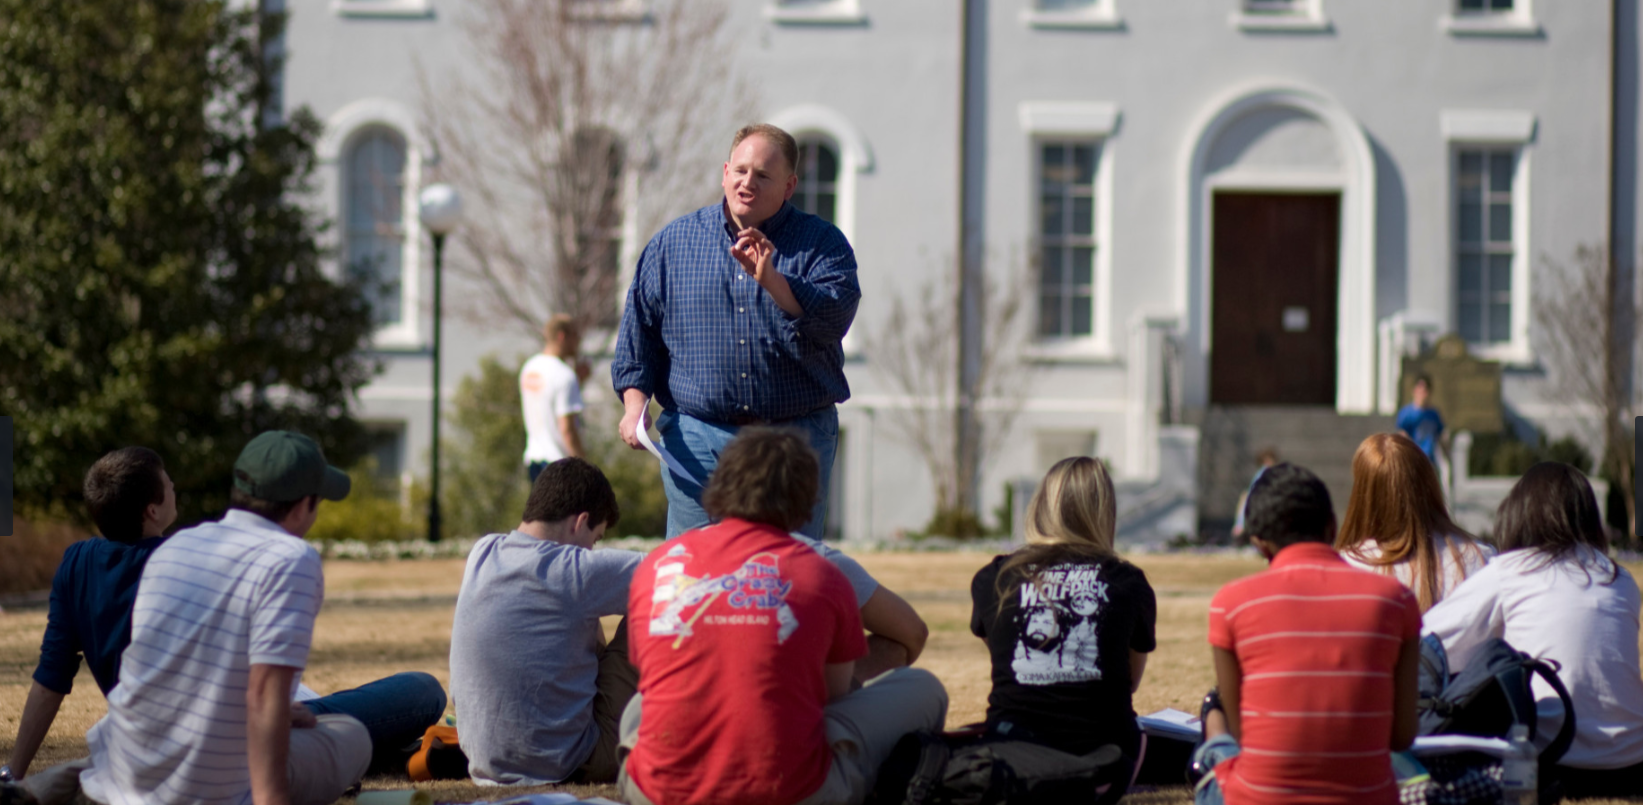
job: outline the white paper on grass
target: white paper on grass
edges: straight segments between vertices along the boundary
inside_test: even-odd
[[[1143,731],[1151,735],[1196,742],[1200,736],[1199,718],[1190,714],[1173,708],[1168,708],[1137,718],[1138,724]]]
[[[642,414],[636,430],[637,437],[643,446],[661,462],[663,466],[678,476],[700,486],[701,482],[668,451],[660,447],[651,440],[649,433],[650,422],[648,408]]]
[[[1505,757],[1511,751],[1509,742],[1502,739],[1464,735],[1435,735],[1417,737],[1410,751],[1417,756],[1435,756],[1465,752],[1480,752],[1496,757]],[[1150,735],[1196,741],[1200,734],[1199,718],[1171,707],[1137,718],[1141,728]]]
[[[1417,737],[1410,751],[1417,756],[1433,756],[1466,752],[1480,752],[1497,757],[1504,757],[1511,753],[1511,746],[1505,739],[1462,735],[1434,735]]]

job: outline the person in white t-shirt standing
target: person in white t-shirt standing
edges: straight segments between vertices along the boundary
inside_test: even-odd
[[[579,327],[569,315],[557,314],[550,318],[544,328],[545,347],[542,352],[527,361],[520,371],[520,389],[527,443],[523,458],[532,484],[548,464],[566,457],[585,458],[585,453],[580,439],[578,417],[583,408],[580,386],[592,371],[587,361],[578,357],[581,335]]]

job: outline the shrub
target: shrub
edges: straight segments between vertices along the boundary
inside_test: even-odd
[[[582,437],[590,461],[600,467],[611,483],[621,510],[621,517],[611,536],[625,536],[649,538],[665,536],[668,505],[657,460],[647,452],[633,450],[620,439],[616,428],[624,410],[619,406],[602,406],[591,406],[584,414]],[[652,418],[653,422],[658,409],[652,404]]]
[[[65,550],[73,542],[92,537],[86,531],[62,522],[35,522],[13,518],[13,536],[0,538],[0,579],[0,594],[11,594],[44,590],[48,589]]]
[[[401,500],[379,484],[374,457],[367,457],[348,472],[352,481],[352,490],[345,500],[322,502],[316,522],[306,539],[327,544],[348,541],[370,544],[406,540],[425,536],[422,522],[403,506]]]
[[[1569,464],[1586,473],[1590,473],[1593,462],[1591,455],[1579,441],[1568,436],[1550,443],[1543,432],[1538,432],[1536,444],[1522,442],[1512,430],[1508,429],[1498,434],[1476,434],[1468,458],[1468,472],[1474,476],[1495,476],[1516,477],[1540,461],[1557,461]]]

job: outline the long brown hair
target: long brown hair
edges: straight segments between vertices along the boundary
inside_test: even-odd
[[[1352,466],[1353,484],[1343,523],[1337,535],[1336,548],[1378,568],[1390,576],[1394,564],[1410,561],[1414,591],[1423,613],[1442,598],[1441,562],[1435,544],[1440,537],[1449,536],[1449,551],[1463,579],[1467,573],[1465,554],[1481,559],[1484,555],[1472,536],[1454,524],[1447,509],[1438,475],[1432,461],[1415,443],[1402,434],[1384,433],[1366,437],[1355,453]],[[1360,547],[1372,538],[1379,548],[1379,556],[1364,556]]]
[[[1007,580],[1019,572],[1037,585],[1039,572],[1063,561],[1078,559],[1115,559],[1116,501],[1113,484],[1104,464],[1088,456],[1062,459],[1050,469],[1029,503],[1025,528],[1027,545],[1014,552],[999,569],[997,584],[1001,612],[1006,598]]]

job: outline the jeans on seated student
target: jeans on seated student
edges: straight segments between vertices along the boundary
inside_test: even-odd
[[[742,805],[860,805],[874,784],[878,769],[903,734],[942,727],[948,699],[938,679],[922,669],[902,668],[883,673],[852,693],[853,664],[868,652],[855,593],[840,570],[787,532],[808,519],[817,494],[818,461],[801,432],[756,427],[744,429],[725,449],[702,500],[717,523],[669,540],[645,557],[634,574],[628,601],[631,649],[639,674],[639,690],[623,717],[623,745],[629,749],[618,783],[629,803]]]
[[[1420,610],[1415,595],[1392,578],[1349,567],[1331,547],[1336,526],[1326,487],[1311,472],[1288,463],[1264,471],[1251,490],[1246,521],[1252,542],[1270,561],[1270,570],[1226,584],[1211,600],[1209,626],[1221,707],[1212,693],[1205,705],[1205,741],[1194,751],[1194,769],[1204,773],[1196,792],[1198,805],[1281,803],[1394,805],[1399,795],[1390,752],[1407,748],[1415,737]]]
[[[458,728],[473,780],[480,785],[535,785],[564,782],[611,782],[617,777],[618,719],[637,686],[637,674],[628,660],[625,620],[607,646],[599,618],[627,613],[629,584],[642,553],[592,547],[620,517],[614,491],[601,471],[582,459],[564,458],[548,465],[533,484],[520,525],[510,533],[488,535],[469,552],[457,604],[450,649],[451,686],[458,708]]]
[[[438,723],[446,708],[447,700],[444,689],[432,675],[420,672],[402,672],[355,688],[300,702],[314,716],[337,714],[350,716],[361,722],[371,736],[372,758],[368,773],[405,774],[410,753],[406,750],[425,734],[427,728]]]
[[[1640,593],[1633,575],[1607,557],[1607,539],[1595,496],[1583,474],[1567,465],[1547,461],[1528,469],[1500,505],[1495,520],[1495,534],[1501,553],[1426,614],[1426,629],[1441,639],[1453,670],[1463,669],[1479,646],[1491,638],[1503,638],[1517,650],[1556,664],[1572,701],[1576,717],[1574,740],[1555,768],[1541,772],[1558,779],[1567,797],[1629,797],[1643,795],[1643,686],[1638,649]],[[1542,747],[1556,734],[1563,715],[1543,710],[1536,738]],[[1537,678],[1533,685],[1537,700],[1555,702],[1560,699]]]
[[[1068,458],[1052,467],[1030,502],[1026,523],[1026,546],[1009,555],[998,557],[976,574],[972,583],[972,631],[987,642],[992,658],[992,685],[987,715],[989,728],[1005,722],[1024,729],[1030,740],[1073,754],[1086,754],[1110,743],[1118,746],[1132,765],[1140,758],[1141,738],[1131,700],[1155,640],[1156,600],[1143,572],[1119,558],[1113,547],[1116,513],[1113,485],[1102,463],[1090,458]]]

